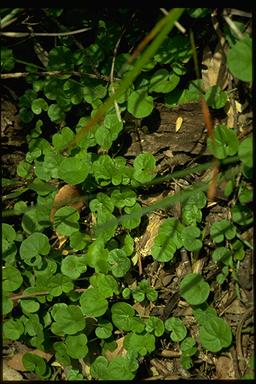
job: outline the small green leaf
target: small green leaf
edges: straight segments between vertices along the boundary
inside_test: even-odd
[[[175,253],[177,249],[181,248],[183,244],[181,236],[181,233],[183,229],[183,225],[175,218],[170,218],[163,220],[160,226],[158,235],[156,236],[154,244],[151,251],[153,258],[161,262],[168,262],[173,258]]]
[[[7,266],[2,269],[3,286],[3,290],[8,291],[12,291],[12,292],[18,289],[21,285],[23,281],[22,275],[18,269],[12,266]]]
[[[28,299],[24,300],[21,300],[20,303],[22,309],[24,313],[33,313],[38,311],[40,307],[40,305],[37,301],[33,300],[29,300]]]
[[[152,181],[155,176],[155,171],[156,161],[153,155],[150,153],[144,152],[146,153],[139,154],[135,159],[133,165],[134,169],[133,178],[137,181],[141,183],[146,183]]]
[[[81,295],[80,300],[80,304],[84,315],[90,317],[99,317],[103,315],[107,310],[108,306],[108,302],[107,301],[103,295],[101,295],[101,290],[97,288],[89,288]]]
[[[252,211],[249,207],[243,205],[237,204],[232,208],[231,209],[232,219],[233,221],[241,226],[246,226],[252,223],[253,222],[253,218]]]
[[[150,333],[154,333],[155,336],[158,337],[162,336],[164,332],[164,325],[163,321],[159,318],[154,316],[150,316],[149,319],[146,320],[146,326],[145,328],[146,332]]]
[[[227,101],[227,93],[221,90],[220,86],[216,85],[214,85],[208,89],[205,95],[205,98],[209,106],[214,109],[218,109],[222,108],[226,105]]]
[[[245,139],[239,144],[238,153],[238,155],[240,159],[244,165],[250,168],[252,168],[253,164],[253,153],[252,151],[253,147],[252,140],[252,136],[250,136]]]
[[[167,331],[171,332],[170,336],[173,341],[175,342],[179,342],[183,340],[186,337],[187,331],[186,327],[180,319],[176,317],[171,317],[165,321],[165,327]]]
[[[78,251],[83,250],[90,241],[90,236],[86,234],[79,231],[77,231],[70,234],[70,244],[71,248],[75,251]]]
[[[182,232],[183,243],[185,248],[189,251],[191,251],[191,252],[200,250],[202,247],[202,241],[196,238],[199,237],[201,234],[201,232],[199,228],[193,225],[191,225],[189,226],[184,228]]]
[[[95,333],[98,338],[102,339],[106,339],[110,337],[112,335],[113,327],[112,323],[108,321],[103,319],[104,320],[99,321],[97,328],[95,329]]]
[[[80,158],[82,157],[78,155],[72,158],[65,158],[60,164],[58,170],[59,178],[60,178],[66,182],[66,183],[75,185],[81,183],[85,180],[89,173],[90,169],[90,162],[88,157]]]
[[[135,372],[138,368],[138,364],[135,358],[130,358],[127,356],[121,356],[115,357],[110,363],[104,356],[98,356],[93,362],[91,366],[91,374],[94,378],[102,380],[109,380],[111,381],[116,380],[120,381],[125,380],[133,380],[135,376],[134,370]]]
[[[51,104],[48,109],[48,111],[47,113],[50,119],[53,123],[59,123],[65,120],[65,113],[61,107],[57,104]]]
[[[56,133],[52,136],[52,143],[56,150],[59,151],[60,151],[66,147],[67,143],[71,141],[72,140],[74,136],[74,132],[68,127],[64,127],[60,132]]]
[[[147,92],[142,90],[132,91],[131,93],[128,97],[127,109],[129,113],[131,113],[134,117],[139,118],[143,118],[147,116],[152,112],[153,108],[153,98],[147,94]]]
[[[129,331],[133,330],[135,332],[140,333],[144,331],[145,325],[140,319],[135,317],[135,311],[132,306],[126,303],[122,302],[118,302],[118,303],[113,304],[111,309],[112,315],[112,321],[115,326],[120,330]]]
[[[123,228],[130,229],[132,229],[138,227],[140,223],[141,219],[142,212],[141,207],[139,204],[140,203],[135,203],[135,205],[131,207],[125,207],[125,211],[127,214],[122,217],[122,224]]]
[[[206,301],[209,295],[210,291],[210,287],[209,285],[203,278],[199,273],[188,273],[182,280],[180,284],[180,293],[183,298],[191,305],[198,305]]]
[[[223,159],[229,156],[234,156],[237,152],[239,147],[239,143],[235,132],[231,128],[227,128],[227,126],[225,125],[219,125],[214,128],[214,133],[215,139],[214,141],[210,138],[207,139],[207,144],[210,151],[215,157],[219,159]]]
[[[26,370],[29,371],[34,372],[41,377],[46,373],[47,369],[46,363],[44,359],[42,357],[32,353],[28,352],[26,352],[22,357],[22,362]]]
[[[79,306],[73,305],[63,307],[59,307],[52,315],[55,321],[51,326],[51,330],[55,335],[62,336],[66,334],[71,335],[75,334],[80,331],[84,329],[86,324],[85,321],[84,316]]]
[[[71,363],[69,355],[67,353],[66,349],[66,345],[62,342],[55,342],[54,344],[53,342],[53,347],[56,352],[55,351],[55,356],[57,361],[65,366],[71,366]]]
[[[34,114],[38,115],[41,114],[42,110],[45,111],[47,111],[48,107],[48,105],[46,101],[42,98],[38,98],[34,100],[33,99],[31,106],[31,108]]]
[[[226,239],[230,240],[234,238],[236,234],[236,228],[232,223],[225,219],[213,223],[210,229],[210,234],[212,238],[212,239],[215,243],[219,243],[223,241],[225,236]]]
[[[108,257],[108,263],[110,264],[111,268],[110,268],[112,272],[115,277],[122,277],[129,271],[131,263],[129,258],[125,254],[124,250],[120,249],[114,249],[109,252]]]
[[[87,269],[86,264],[86,257],[81,256],[69,255],[62,260],[61,265],[61,272],[65,275],[69,277],[74,280],[78,279],[82,273],[86,272]]]
[[[79,214],[77,210],[75,208],[66,206],[61,208],[56,211],[54,218],[54,223],[57,232],[65,236],[69,236],[73,233],[78,231],[79,230],[79,226],[78,222],[79,218]]]
[[[203,347],[209,351],[215,353],[220,351],[221,349],[229,347],[232,341],[232,332],[230,327],[224,319],[218,318],[217,316],[212,318],[206,323],[200,327],[199,334],[199,338],[201,342]]]
[[[153,75],[150,80],[150,84],[149,91],[152,92],[156,92],[167,93],[173,90],[178,84],[181,78],[174,73],[170,73],[165,69],[158,69]]]
[[[20,337],[24,332],[24,328],[23,324],[20,320],[8,319],[3,324],[3,338],[6,339],[14,340],[18,340]]]
[[[15,58],[14,58],[12,49],[7,48],[2,46],[1,49],[1,65],[2,71],[10,72],[15,66]]]
[[[142,335],[139,335],[135,333],[130,333],[124,337],[124,348],[128,350],[129,351],[133,351],[139,353],[140,356],[144,356],[149,353],[153,352],[155,349],[155,336],[147,333]]]
[[[90,283],[93,287],[97,288],[101,291],[101,295],[105,298],[113,296],[114,293],[117,294],[119,293],[118,284],[114,277],[110,275],[108,275],[101,273],[97,273],[90,277]]]
[[[132,190],[130,189],[118,190],[120,189],[115,189],[111,194],[111,200],[114,205],[118,208],[131,207],[135,205],[137,196],[136,197],[136,193]]]
[[[71,291],[72,290],[74,285],[71,279],[68,277],[60,273],[58,273],[53,276],[51,276],[48,283],[49,293],[53,296],[60,296],[62,293],[63,292],[67,293]]]
[[[87,340],[87,338],[85,334],[79,334],[77,335],[71,336],[67,336],[65,340],[66,350],[69,356],[74,359],[81,359],[85,357],[88,353]]]
[[[109,269],[109,265],[107,261],[108,252],[104,247],[104,242],[102,238],[98,237],[97,238],[88,248],[88,250],[86,254],[86,262],[90,267],[94,268],[96,272],[98,272],[107,273]]]
[[[14,306],[13,302],[14,301],[10,299],[6,294],[8,294],[8,292],[3,292],[2,299],[2,314],[5,315],[6,315],[11,312]]]
[[[7,261],[9,260],[13,260],[14,261],[15,256],[17,252],[17,248],[15,243],[14,242],[16,238],[16,233],[12,226],[8,224],[4,223],[2,225],[2,254],[3,258]]]
[[[191,337],[187,337],[181,342],[180,347],[183,356],[193,356],[197,351],[196,344],[195,340]]]
[[[50,246],[49,241],[46,235],[39,233],[35,232],[22,242],[20,248],[20,255],[22,259],[23,259],[25,263],[31,266],[39,266],[41,263],[42,257],[40,256],[44,256],[48,254],[50,250]]]
[[[222,263],[226,265],[232,266],[232,254],[230,250],[224,247],[219,247],[215,249],[212,255],[212,258],[215,263],[221,262]]]
[[[229,69],[233,75],[235,77],[242,81],[251,82],[252,80],[252,40],[250,36],[245,36],[229,49],[227,53],[227,64]]]
[[[63,45],[64,46],[58,46],[50,50],[48,54],[48,69],[50,70],[65,71],[71,71],[73,68],[73,55],[71,50]]]

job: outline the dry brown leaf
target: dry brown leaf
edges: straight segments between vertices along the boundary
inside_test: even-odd
[[[52,209],[51,208],[50,216],[50,220],[53,224],[54,222],[54,216],[57,210],[62,207],[66,206],[70,206],[76,209],[80,212],[84,206],[84,201],[83,201],[81,193],[78,187],[73,185],[67,184],[60,188],[60,189],[55,196]],[[58,249],[62,248],[67,239],[66,237],[60,234],[56,231],[56,233],[58,240]]]
[[[4,360],[3,363],[2,368],[2,372],[3,376],[2,377],[4,381],[25,381],[25,379],[23,379],[22,375],[14,369],[8,366],[7,364],[8,364],[6,360]]]
[[[234,106],[229,102],[226,105],[224,109],[227,115],[227,122],[226,124],[228,128],[234,128],[235,120],[235,114],[238,114],[242,112],[242,106],[239,102],[235,101]]]
[[[235,373],[234,369],[233,360],[225,356],[220,356],[216,361],[216,373],[217,379],[235,379]]]
[[[62,207],[66,206],[70,206],[76,209],[80,212],[84,205],[84,202],[81,197],[82,196],[80,191],[78,187],[73,185],[67,184],[66,184],[58,191],[54,199],[53,206],[51,210],[50,217],[51,222],[53,223],[54,221],[54,216],[57,210]]]
[[[37,349],[35,350],[29,348],[27,348],[21,352],[16,353],[13,357],[7,360],[7,362],[8,366],[18,371],[25,372],[26,370],[23,364],[22,359],[24,354],[28,352],[35,354],[42,357],[43,358],[48,362],[51,359],[52,355],[48,353],[46,353],[42,351]]]
[[[124,341],[124,337],[120,337],[116,342],[117,344],[117,348],[113,351],[108,351],[110,350],[105,351],[105,357],[110,361],[119,356],[125,356],[127,354],[127,350],[125,349],[124,349],[123,345]]]
[[[226,62],[226,58],[220,43],[219,42],[213,54],[208,46],[204,49],[203,54],[203,58],[202,63],[207,69],[202,70],[202,77],[204,86],[204,90],[207,91],[210,87],[215,85],[219,85],[222,90],[226,88],[228,84],[230,74],[227,69]]]

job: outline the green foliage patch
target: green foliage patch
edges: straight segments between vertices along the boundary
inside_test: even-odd
[[[1,47],[1,64],[4,73],[16,70],[17,64],[24,65],[26,90],[18,99],[19,116],[27,131],[27,153],[17,167],[17,177],[23,187],[16,187],[12,180],[4,179],[4,187],[14,190],[6,195],[4,201],[12,200],[14,208],[2,224],[3,286],[3,340],[21,341],[31,348],[53,353],[54,365],[47,364],[45,358],[29,352],[23,355],[23,366],[42,380],[50,380],[63,369],[67,380],[135,380],[140,363],[149,359],[167,341],[180,351],[180,362],[185,371],[193,368],[193,360],[200,349],[214,353],[230,348],[233,339],[230,324],[214,310],[211,287],[203,272],[192,272],[178,278],[178,294],[192,309],[193,317],[197,324],[198,337],[194,339],[182,316],[172,316],[164,320],[151,314],[151,309],[161,303],[161,292],[151,284],[144,271],[141,277],[137,272],[138,251],[135,238],[142,230],[144,215],[154,210],[167,208],[166,200],[146,208],[140,196],[147,194],[152,184],[157,184],[157,158],[150,152],[142,152],[133,158],[122,156],[122,136],[129,128],[126,118],[141,119],[151,116],[157,102],[163,103],[169,108],[186,103],[198,102],[203,94],[210,108],[223,111],[229,100],[229,93],[216,84],[203,93],[202,79],[193,80],[194,76],[192,60],[193,52],[188,34],[171,29],[185,11],[186,17],[196,25],[205,18],[209,21],[211,12],[207,8],[173,9],[166,17],[160,20],[152,30],[148,44],[143,51],[133,57],[131,53],[145,35],[134,20],[134,30],[124,33],[116,21],[111,22],[103,16],[95,19],[81,14],[81,23],[93,29],[92,37],[83,40],[83,47],[72,35],[58,36],[55,45],[50,43],[43,67],[20,60],[15,48]],[[237,283],[236,270],[250,245],[239,234],[252,225],[252,135],[240,141],[236,128],[221,124],[214,127],[213,134],[207,141],[207,152],[220,162],[218,184],[225,183],[224,197],[231,199],[231,218],[218,220],[211,224],[208,233],[206,228],[207,200],[207,183],[182,187],[184,191],[178,192],[171,203],[180,203],[180,214],[163,218],[148,252],[149,256],[143,263],[157,262],[168,268],[173,268],[180,260],[182,248],[193,262],[207,255],[206,237],[215,246],[208,258],[222,269],[215,279],[220,286],[231,276]],[[227,55],[227,66],[237,80],[251,82],[251,38],[246,35],[240,40],[229,37],[230,45]],[[78,210],[74,200],[52,209],[61,187],[67,184],[79,187],[83,207]],[[46,19],[62,20],[65,9],[44,9]],[[181,170],[184,177],[193,171]],[[237,189],[237,173],[242,179]],[[120,36],[126,41],[119,48]],[[9,15],[10,9],[3,9],[3,13]],[[204,163],[195,172],[206,168]],[[125,8],[120,14],[130,14]],[[9,216],[16,218],[9,222]]]

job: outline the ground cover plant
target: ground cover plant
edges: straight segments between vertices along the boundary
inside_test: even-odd
[[[3,108],[2,132],[4,147],[3,163],[2,284],[3,340],[5,355],[5,379],[11,372],[19,380],[66,380],[205,379],[253,379],[253,366],[252,237],[252,138],[251,129],[252,45],[250,12],[241,9],[175,8],[171,10],[156,9],[145,16],[140,10],[117,9],[113,14],[105,8],[100,12],[90,9],[5,9],[1,10],[3,43],[1,49]]]

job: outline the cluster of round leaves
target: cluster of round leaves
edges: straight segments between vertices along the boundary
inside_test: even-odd
[[[106,154],[94,157],[95,151],[90,152],[97,144],[104,153],[109,150],[123,128],[123,122],[118,119],[113,108],[109,111],[101,124],[97,125],[83,137],[69,157],[63,156],[62,151],[88,121],[89,116],[81,119],[73,130],[66,126],[53,135],[51,143],[42,138],[45,113],[53,124],[62,123],[75,105],[90,105],[93,113],[102,103],[109,91],[104,81],[83,76],[76,82],[69,73],[56,78],[39,79],[35,72],[26,80],[33,84],[33,89],[26,91],[19,101],[21,119],[25,122],[31,122],[34,118],[43,117],[35,122],[35,127],[27,137],[29,148],[26,158],[18,167],[18,175],[30,179],[34,168],[35,177],[28,187],[38,193],[37,205],[28,211],[25,203],[17,205],[16,209],[23,213],[22,228],[26,235],[25,239],[8,224],[3,224],[3,255],[6,265],[3,271],[3,315],[11,314],[13,303],[9,296],[21,287],[25,278],[31,286],[24,290],[24,295],[35,294],[36,298],[26,298],[19,300],[23,315],[17,319],[7,319],[3,326],[4,337],[16,340],[23,335],[29,336],[31,345],[42,350],[45,339],[44,328],[49,328],[54,335],[63,338],[53,344],[57,360],[67,367],[71,367],[71,359],[85,358],[88,353],[88,335],[85,331],[90,318],[95,318],[94,334],[103,342],[103,352],[113,340],[114,327],[127,333],[124,338],[124,345],[128,355],[116,357],[110,363],[105,356],[98,356],[91,366],[91,373],[94,378],[107,380],[120,379],[120,371],[123,379],[132,380],[138,367],[138,358],[154,351],[156,337],[161,337],[166,330],[173,342],[180,342],[183,366],[188,370],[191,366],[191,357],[197,352],[194,338],[187,337],[187,330],[180,318],[173,317],[163,322],[154,316],[142,321],[131,305],[125,302],[117,302],[110,307],[108,300],[121,293],[118,281],[131,268],[130,257],[133,252],[133,238],[127,233],[121,247],[114,238],[119,223],[126,231],[138,227],[141,215],[141,207],[136,201],[136,195],[130,187],[150,182],[154,178],[155,160],[151,154],[141,154],[134,160],[133,167],[128,167],[123,157],[112,158]],[[132,87],[118,101],[121,112],[127,109],[134,117],[143,118],[152,112],[155,98],[164,93],[166,103],[170,105],[198,100],[199,95],[194,81],[184,90],[179,90],[180,77],[186,73],[185,63],[192,57],[188,37],[177,35],[165,41],[157,53],[146,66]],[[73,253],[63,258],[51,248],[48,237],[41,231],[50,226],[49,216],[56,188],[49,182],[53,179],[59,179],[67,183],[85,185],[90,177],[94,178],[96,185],[102,187],[110,185],[117,187],[111,194],[98,193],[95,199],[91,200],[89,206],[97,225],[95,230],[96,240],[91,243],[91,238],[80,231],[78,211],[71,207],[63,207],[56,212],[54,226],[58,233],[68,237]],[[175,252],[183,246],[189,251],[198,251],[202,248],[201,234],[197,225],[202,219],[202,209],[206,203],[205,194],[194,194],[182,207],[182,222],[171,217],[162,223],[152,251],[153,258],[165,263],[173,259]],[[230,345],[232,339],[231,330],[225,321],[219,318],[213,310],[205,304],[211,288],[201,275],[192,272],[181,281],[180,294],[193,307],[193,312],[200,325],[200,341],[207,350],[217,352]],[[47,70],[90,72],[94,66],[106,73],[109,63],[100,46],[100,39],[108,48],[110,38],[104,40],[103,33],[96,43],[81,51],[73,51],[67,46],[58,46],[49,51]],[[243,165],[243,172],[247,178],[252,162],[247,150],[252,145],[247,139],[240,145],[233,131],[219,125],[215,130],[216,144],[207,144],[217,158],[222,159],[238,153]],[[135,301],[156,300],[157,292],[149,286],[148,281],[141,281],[135,290],[123,291],[124,299],[132,296]],[[23,359],[24,366],[45,379],[49,378],[50,372],[42,358],[28,352]],[[246,59],[251,41],[247,38],[233,46],[228,55],[228,67],[239,79],[242,75],[233,57],[245,47]],[[207,91],[206,98],[211,108],[221,108],[226,104],[227,96],[217,85]],[[227,222],[222,222],[213,227],[211,235],[216,243],[221,243],[223,239],[232,240],[235,235],[235,227],[227,229]],[[89,279],[90,286],[81,294],[74,290],[74,281],[86,273],[88,266],[96,271]],[[9,49],[4,49],[4,70],[13,70],[16,61]],[[42,318],[37,315],[41,304],[49,305],[56,297],[60,298]],[[207,9],[190,9],[190,17],[202,17],[208,13]],[[234,222],[241,222],[242,209],[235,207],[232,213]],[[20,258],[27,270],[21,274],[16,264],[16,257]],[[82,375],[70,368],[69,379],[83,379]],[[250,69],[246,66],[242,80],[250,81]],[[126,215],[118,223],[115,214],[117,210]],[[122,70],[121,55],[116,58],[116,68]],[[60,302],[63,293],[71,304]],[[214,259],[219,262],[220,257],[216,252]],[[37,292],[46,292],[44,296],[37,296]],[[249,223],[251,219],[243,217],[244,222]],[[220,227],[224,235],[217,235]],[[107,32],[104,23],[100,26]],[[117,81],[112,87],[118,87]]]

